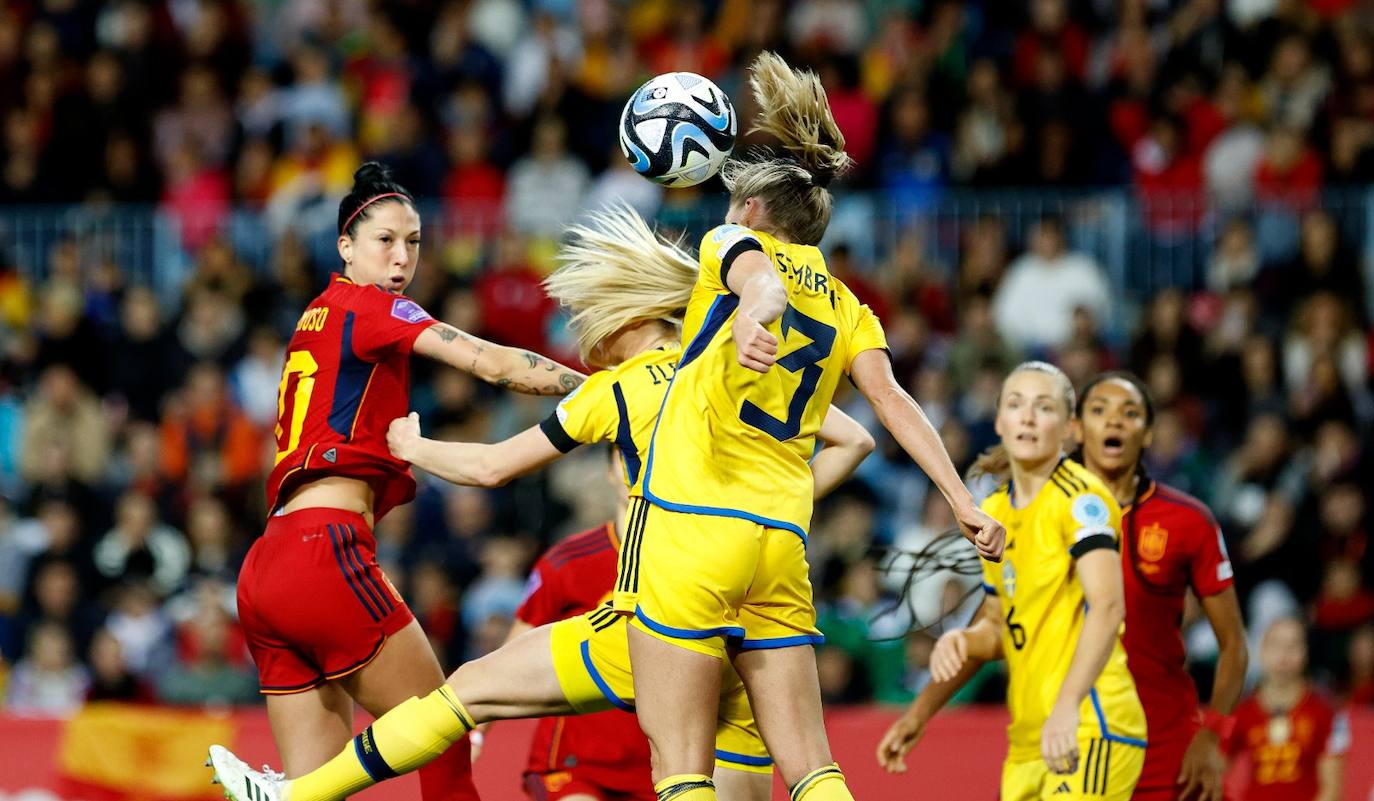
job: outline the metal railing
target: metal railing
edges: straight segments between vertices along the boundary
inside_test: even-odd
[[[905,204],[881,191],[840,193],[824,247],[848,245],[856,269],[878,272],[899,244],[913,242],[925,256],[926,268],[953,283],[972,237],[1004,236],[1009,260],[1021,252],[1029,228],[1048,213],[1065,219],[1072,248],[1096,258],[1124,299],[1139,300],[1167,286],[1201,287],[1220,227],[1237,214],[1250,220],[1262,262],[1279,264],[1297,253],[1301,216],[1310,209],[1322,209],[1336,218],[1347,251],[1359,257],[1372,287],[1374,258],[1374,191],[1362,188],[1326,191],[1317,199],[1270,200],[1223,208],[1198,195],[1140,196],[1126,188],[1073,191],[1042,190],[949,191],[922,205]],[[320,198],[290,209],[236,209],[218,219],[189,221],[164,208],[145,206],[0,206],[0,256],[31,281],[44,281],[59,247],[72,242],[86,266],[111,259],[134,281],[153,286],[167,304],[175,304],[194,266],[198,247],[214,236],[230,244],[239,259],[262,274],[272,271],[273,255],[285,237],[295,237],[318,272],[325,273],[335,266],[335,199]],[[421,203],[427,261],[442,260],[451,270],[479,269],[493,239],[505,229],[502,208],[459,206],[437,199]],[[687,232],[690,240],[724,219],[724,198],[708,196],[690,205],[664,204],[655,216],[661,226]],[[1363,301],[1374,315],[1374,298]]]

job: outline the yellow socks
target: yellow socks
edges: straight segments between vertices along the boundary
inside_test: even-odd
[[[683,774],[668,777],[656,783],[654,787],[658,801],[716,801],[717,797],[711,777],[699,774]]]
[[[804,776],[791,787],[789,793],[791,801],[853,801],[853,797],[849,791],[843,775],[837,764],[833,763],[812,771]]]
[[[337,801],[379,782],[416,769],[435,759],[475,727],[475,722],[448,686],[444,685],[424,698],[412,697],[386,713],[351,741],[340,754],[318,769],[290,782],[284,801]]]

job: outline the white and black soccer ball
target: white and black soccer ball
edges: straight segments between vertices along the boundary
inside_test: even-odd
[[[628,100],[622,113],[619,136],[622,152],[638,173],[658,183],[671,187],[685,187],[701,183],[717,173],[733,149],[737,125],[735,111],[727,95],[708,79],[694,73],[674,72],[660,75],[645,83]]]

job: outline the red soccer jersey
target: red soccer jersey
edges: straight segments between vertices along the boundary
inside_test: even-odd
[[[414,301],[373,286],[362,286],[336,274],[326,289],[304,311],[288,346],[279,392],[276,464],[267,481],[268,509],[275,510],[299,484],[325,476],[346,476],[367,481],[375,492],[374,515],[378,521],[389,510],[414,498],[415,482],[407,464],[391,456],[385,441],[390,421],[407,413],[409,389],[409,356],[416,337],[436,322]]]
[[[1219,593],[1233,585],[1233,573],[1217,523],[1203,504],[1182,491],[1151,481],[1137,503],[1123,510],[1123,553],[1126,620],[1123,642],[1146,718],[1151,746],[1178,740],[1189,742],[1201,723],[1196,687],[1185,669],[1186,652],[1180,626],[1189,587],[1201,598]]]
[[[617,709],[589,715],[541,719],[532,743],[526,772],[540,774],[576,769],[603,788],[653,798],[649,744],[634,715]],[[524,599],[515,616],[531,626],[544,625],[592,610],[610,597],[616,577],[619,541],[613,524],[609,524],[569,537],[548,550],[537,562],[531,574]]]
[[[1243,752],[1248,756],[1249,768],[1244,796],[1245,801],[1308,801],[1316,797],[1319,787],[1317,768],[1322,756],[1345,754],[1349,744],[1348,722],[1343,714],[1321,696],[1309,689],[1293,709],[1266,711],[1260,703],[1257,694],[1246,699],[1235,710],[1236,725],[1230,746],[1232,756]]]

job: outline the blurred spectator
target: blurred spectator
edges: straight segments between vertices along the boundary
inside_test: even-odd
[[[130,416],[137,420],[156,421],[162,399],[171,386],[171,377],[184,369],[185,356],[179,352],[178,344],[166,333],[156,297],[149,288],[133,287],[125,292],[120,309],[119,327],[106,351],[112,393],[127,404]]]
[[[281,92],[281,107],[288,142],[294,145],[315,135],[324,135],[331,139],[341,139],[349,134],[349,112],[347,100],[331,70],[328,53],[315,46],[306,44],[297,48],[291,60],[293,82]]]
[[[266,325],[253,329],[249,336],[247,355],[234,367],[229,379],[233,401],[253,424],[263,431],[275,425],[278,412],[277,391],[281,377],[284,358],[284,346],[274,330]]]
[[[508,233],[498,239],[491,269],[480,276],[473,286],[474,295],[481,311],[481,334],[483,338],[538,352],[548,351],[547,326],[558,305],[542,290],[542,277],[529,266],[527,241],[518,233]]]
[[[1146,376],[1157,357],[1168,356],[1176,361],[1181,371],[1180,382],[1189,387],[1198,385],[1202,377],[1202,341],[1187,319],[1185,296],[1180,290],[1166,289],[1156,294],[1150,301],[1144,323],[1144,328],[1131,344],[1129,363],[1133,371],[1142,376]]]
[[[154,146],[158,163],[166,174],[188,169],[176,165],[190,151],[198,161],[212,170],[226,164],[233,132],[234,114],[222,96],[217,77],[209,68],[201,65],[193,65],[181,74],[178,104],[159,113],[153,123]]]
[[[553,15],[545,12],[536,14],[530,34],[521,38],[507,58],[503,90],[504,106],[509,113],[517,117],[523,117],[529,114],[552,80],[558,80],[561,73],[577,62],[580,44],[574,31],[559,25]]]
[[[1322,210],[1310,210],[1302,216],[1298,253],[1293,260],[1268,270],[1262,277],[1260,288],[1266,300],[1266,311],[1275,319],[1285,319],[1307,298],[1319,292],[1332,293],[1349,305],[1356,325],[1365,318],[1364,309],[1355,299],[1364,297],[1364,282],[1358,268],[1358,257],[1342,244],[1335,220],[1329,212]]]
[[[191,502],[187,515],[186,531],[191,551],[189,574],[192,579],[209,578],[232,584],[243,555],[236,527],[223,501],[216,497],[207,495],[198,498]]]
[[[1263,153],[1256,165],[1254,179],[1256,199],[1270,205],[1293,208],[1307,208],[1315,203],[1321,188],[1323,166],[1315,151],[1306,144],[1301,131],[1293,128],[1276,126],[1269,132]]]
[[[81,384],[72,368],[59,364],[46,369],[41,377],[37,392],[25,407],[20,462],[21,475],[30,480],[37,480],[56,451],[68,471],[68,476],[91,485],[102,476],[110,450],[110,431],[97,398]]]
[[[1280,125],[1301,131],[1309,129],[1331,86],[1330,79],[1326,69],[1313,60],[1308,40],[1301,34],[1295,33],[1282,38],[1273,51],[1268,72],[1260,83],[1260,90],[1269,118]]]
[[[1374,626],[1367,624],[1358,629],[1350,638],[1348,645],[1348,662],[1346,678],[1348,691],[1348,701],[1351,706],[1366,706],[1374,704]]]
[[[191,359],[215,362],[222,366],[230,365],[243,355],[247,323],[245,312],[232,296],[221,290],[206,288],[193,288],[188,294],[183,315],[176,327],[177,344]]]
[[[181,587],[186,577],[191,559],[190,549],[182,533],[161,522],[152,499],[135,490],[125,494],[117,503],[115,525],[94,547],[94,560],[97,570],[110,583],[129,579],[146,582],[159,596],[166,597]]]
[[[481,125],[471,124],[465,127],[456,127],[448,133],[449,160],[452,165],[443,183],[443,195],[446,206],[446,217],[455,228],[466,231],[494,232],[500,228],[506,185],[506,174],[491,162],[488,155],[488,135]]]
[[[35,628],[31,635],[26,657],[17,663],[8,681],[6,705],[9,712],[19,715],[63,716],[75,713],[84,701],[90,682],[88,671],[74,659],[72,638],[59,624],[44,623]]]
[[[128,703],[146,702],[152,700],[152,694],[146,684],[130,671],[125,662],[121,643],[107,630],[102,628],[95,636],[91,644],[89,657],[90,673],[90,683],[85,701],[90,702],[110,701]]]
[[[161,427],[161,437],[164,475],[178,481],[190,481],[191,485],[214,489],[239,487],[254,477],[259,469],[262,440],[258,431],[229,398],[221,371],[214,364],[201,363],[192,368],[182,389],[166,408]]]
[[[880,142],[876,161],[880,184],[886,192],[888,202],[906,218],[919,214],[936,201],[948,179],[950,146],[946,135],[932,129],[929,106],[921,93],[913,89],[899,90],[890,101],[884,125],[879,129],[886,133],[885,141]]]
[[[463,624],[468,630],[475,632],[494,625],[494,621],[501,621],[507,630],[524,592],[524,575],[530,561],[530,554],[527,546],[513,538],[499,537],[488,540],[481,551],[482,576],[467,589],[462,598],[461,613]],[[494,639],[495,632],[488,632],[486,636],[478,635],[488,646],[477,645],[476,651],[467,655],[468,659],[474,658],[501,644],[505,639]]]
[[[506,201],[506,214],[513,227],[523,233],[549,237],[555,237],[564,225],[576,216],[589,180],[587,168],[566,151],[566,126],[557,117],[544,117],[535,122],[530,155],[518,161],[510,168]]]
[[[1085,307],[1099,320],[1108,319],[1111,309],[1111,296],[1105,275],[1089,257],[1068,251],[1064,223],[1057,217],[1046,217],[1039,222],[1031,235],[1028,251],[1011,265],[994,298],[993,312],[999,333],[1015,346],[1032,351],[1058,348],[1066,342],[1071,332],[1072,312],[1079,306]]]
[[[70,368],[87,388],[101,393],[106,387],[106,369],[102,360],[100,334],[84,312],[84,299],[81,292],[80,253],[75,242],[65,241],[53,249],[50,266],[51,278],[39,295],[33,330],[39,340],[33,362],[39,371],[51,365],[62,365]]]
[[[1251,285],[1259,271],[1260,261],[1249,222],[1237,216],[1226,223],[1218,239],[1207,269],[1207,288],[1214,292],[1223,293],[1231,289]]]
[[[157,603],[157,597],[147,585],[136,582],[128,582],[116,590],[111,612],[105,626],[120,644],[126,666],[134,673],[143,678],[153,677],[164,671],[172,663],[172,630],[170,622]]]
[[[157,695],[161,702],[186,705],[229,705],[254,703],[259,696],[255,673],[244,664],[243,654],[229,654],[231,626],[229,616],[218,607],[211,605],[202,607],[195,617],[183,627],[182,636],[184,643],[183,651],[157,681]],[[243,650],[241,634],[238,649]]]
[[[1330,358],[1337,366],[1340,382],[1350,390],[1361,390],[1368,380],[1366,346],[1346,303],[1330,292],[1321,292],[1312,296],[1297,309],[1292,318],[1292,325],[1283,347],[1284,374],[1289,393],[1298,393],[1311,382],[1315,362],[1321,358]]]

